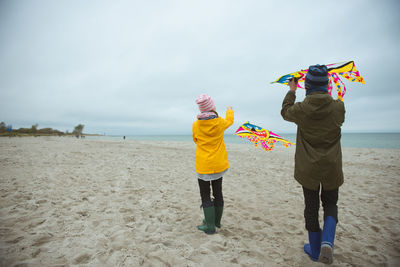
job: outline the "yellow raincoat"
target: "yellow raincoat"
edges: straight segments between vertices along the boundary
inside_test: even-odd
[[[196,172],[200,174],[212,174],[221,172],[229,168],[229,165],[227,153],[224,141],[224,131],[234,123],[234,110],[228,109],[226,113],[226,119],[220,117],[208,120],[198,120],[193,123],[193,130],[192,128],[193,140],[197,144],[196,153]]]

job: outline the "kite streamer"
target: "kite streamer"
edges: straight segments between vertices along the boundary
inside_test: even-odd
[[[295,144],[291,142],[278,135],[259,126],[252,124],[248,122],[243,123],[234,134],[240,137],[248,139],[249,141],[253,142],[256,147],[260,144],[263,150],[270,151],[274,148],[276,142],[281,142],[283,146],[288,147]]]
[[[357,70],[355,66],[354,61],[350,61],[346,62],[330,64],[326,65],[328,69],[329,82],[328,91],[331,96],[333,87],[335,85],[337,92],[337,99],[343,101],[343,98],[346,92],[346,88],[343,82],[340,78],[340,76],[352,82],[357,82],[365,84],[364,78],[360,74]],[[297,86],[300,88],[305,88],[298,83],[302,82],[304,84],[306,74],[308,69],[288,74],[280,77],[275,81],[270,83],[279,83],[287,85],[289,81],[293,78],[298,80]]]

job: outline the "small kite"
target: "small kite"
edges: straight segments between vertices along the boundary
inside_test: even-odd
[[[295,144],[291,142],[278,135],[259,126],[250,123],[248,122],[243,123],[234,134],[242,138],[246,138],[250,141],[253,142],[256,147],[258,146],[258,143],[260,143],[262,148],[267,151],[271,151],[274,147],[277,141],[281,142],[283,146],[288,147]]]
[[[346,92],[346,88],[343,82],[339,76],[341,76],[350,81],[365,84],[364,78],[360,75],[355,66],[354,61],[347,61],[349,62],[335,63],[326,65],[328,69],[329,82],[328,91],[331,96],[332,94],[333,84],[335,84],[337,92],[337,99],[343,101],[343,98]],[[306,74],[308,69],[288,74],[280,77],[275,81],[270,83],[279,83],[287,85],[289,81],[293,78],[298,80],[297,86],[300,88],[304,88],[298,83],[300,82],[304,83]]]

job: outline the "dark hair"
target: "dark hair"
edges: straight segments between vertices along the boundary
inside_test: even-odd
[[[216,114],[218,118],[219,116],[219,114],[214,110],[209,111],[212,112]]]

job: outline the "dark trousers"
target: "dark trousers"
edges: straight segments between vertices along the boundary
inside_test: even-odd
[[[304,214],[305,220],[305,227],[308,231],[313,232],[317,232],[321,230],[320,228],[318,216],[320,204],[320,190],[316,191],[308,189],[303,187],[305,206]],[[324,213],[324,221],[327,216],[331,216],[338,221],[338,209],[337,205],[338,197],[338,189],[326,191],[322,188],[321,193],[321,197],[322,205]]]
[[[211,184],[213,196],[213,205],[222,207],[224,202],[223,203],[222,184],[222,177],[218,179],[210,182],[211,181],[206,181],[199,179],[198,180],[199,185],[202,204],[207,206],[212,205],[211,203],[210,188],[210,184]]]

